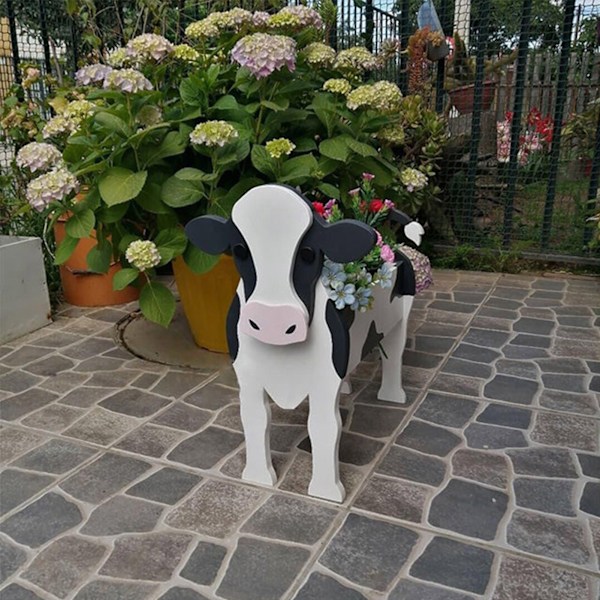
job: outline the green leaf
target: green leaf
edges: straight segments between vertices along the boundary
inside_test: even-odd
[[[181,179],[176,176],[172,176],[163,183],[161,191],[161,199],[167,205],[174,208],[188,206],[197,202],[204,196],[204,189],[203,184],[199,181]]]
[[[301,138],[293,142],[296,144],[296,150],[295,148],[296,153],[300,153],[309,152],[317,149],[316,143],[313,139],[309,138]]]
[[[176,306],[175,299],[171,291],[167,287],[160,283],[151,281],[145,284],[142,289],[139,300],[139,305],[143,315],[149,320],[167,328],[174,315]]]
[[[97,186],[95,186],[86,192],[83,200],[77,204],[77,208],[79,208],[82,210],[89,209],[93,211],[97,209],[101,206],[101,198]]]
[[[183,136],[177,131],[170,131],[165,137],[159,146],[146,145],[143,149],[145,151],[141,154],[141,158],[146,166],[150,166],[155,164],[165,158],[182,154],[186,149],[188,142],[187,138]]]
[[[261,105],[272,110],[277,112],[285,110],[289,107],[289,100],[283,99],[278,102],[271,101],[265,100],[261,101]]]
[[[161,265],[169,262],[174,258],[182,254],[187,246],[188,241],[183,230],[178,228],[169,228],[160,231],[154,240],[155,243],[161,256]]]
[[[70,257],[74,251],[76,247],[79,242],[79,238],[74,238],[66,235],[58,247],[55,254],[54,265],[61,265],[67,261]]]
[[[89,270],[96,273],[107,273],[110,266],[112,255],[112,250],[110,244],[106,243],[99,243],[88,251],[86,259]]]
[[[253,166],[260,172],[272,178],[276,177],[274,169],[275,164],[274,159],[271,158],[264,146],[254,145],[251,152],[251,161]]]
[[[293,183],[297,184],[302,183],[312,175],[315,170],[317,170],[318,164],[312,153],[306,155],[298,156],[286,161],[283,165],[282,169],[282,173],[279,181],[283,183]]]
[[[220,255],[210,255],[200,250],[192,244],[189,244],[183,255],[183,258],[187,266],[193,271],[198,274],[202,274],[208,272],[216,265],[220,258]]]
[[[124,254],[131,242],[141,239],[139,236],[132,234],[126,234],[121,237],[118,246],[119,251]]]
[[[335,186],[325,182],[321,182],[317,187],[320,191],[328,197],[338,200],[340,199],[340,190]]]
[[[319,144],[319,150],[321,154],[329,158],[339,161],[344,162],[348,159],[349,153],[349,148],[343,136],[336,136],[338,137],[324,140]]]
[[[144,186],[147,176],[147,171],[134,172],[128,169],[120,167],[112,167],[102,175],[99,181],[98,187],[102,198],[107,205],[111,206],[122,203],[135,198],[141,191]]]
[[[360,168],[364,171],[374,174],[376,179],[375,180],[378,186],[383,187],[390,186],[393,182],[393,165],[388,166],[383,160],[371,157],[366,157],[361,159],[360,164]]]
[[[125,215],[129,207],[129,203],[124,203],[111,206],[104,206],[98,210],[97,215],[97,221],[106,224],[119,222]]]
[[[213,108],[221,110],[239,110],[240,106],[234,96],[226,95],[221,97],[213,104]]]
[[[178,179],[189,181],[209,182],[215,178],[215,173],[205,173],[199,169],[194,168],[190,167],[185,167],[176,172],[175,175]]]
[[[66,225],[66,231],[68,235],[74,238],[81,238],[88,237],[94,228],[95,222],[95,216],[93,211],[88,209],[75,212],[69,219]]]
[[[122,290],[130,284],[138,279],[139,275],[139,271],[137,269],[129,268],[123,268],[115,273],[113,280],[113,290]]]
[[[109,132],[119,134],[123,137],[129,137],[132,132],[130,128],[124,120],[117,116],[106,111],[100,111],[95,113],[94,118],[94,122],[100,125]]]
[[[180,83],[179,89],[180,97],[184,103],[193,106],[202,106],[206,97],[204,91],[199,87],[198,82],[191,78],[186,78]]]
[[[372,146],[366,143],[360,142],[349,136],[344,136],[344,139],[349,148],[354,152],[364,157],[373,157],[378,156],[377,150]]]
[[[167,214],[171,212],[171,208],[165,205],[165,204],[161,199],[161,184],[156,182],[147,182],[143,189],[135,200],[135,202],[145,210],[154,214]],[[125,205],[116,205],[120,207]]]

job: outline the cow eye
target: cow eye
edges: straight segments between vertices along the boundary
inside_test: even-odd
[[[303,261],[310,264],[310,263],[314,262],[315,258],[316,258],[316,254],[313,248],[308,247],[304,247],[300,249],[300,256]]]
[[[245,260],[247,259],[249,255],[249,251],[247,247],[242,244],[238,244],[233,247],[233,252],[236,257],[241,260]]]

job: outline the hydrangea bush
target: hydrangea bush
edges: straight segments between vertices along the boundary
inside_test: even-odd
[[[55,185],[53,197],[35,198],[36,208],[43,204],[55,219],[68,212],[67,236],[57,251],[57,262],[65,262],[79,239],[95,230],[99,245],[87,256],[91,270],[105,272],[113,258],[120,259],[124,269],[114,281],[117,288],[145,281],[139,303],[146,317],[166,326],[174,314],[175,302],[170,291],[154,280],[155,268],[181,256],[193,271],[208,271],[217,261],[188,244],[182,226],[193,217],[206,213],[229,216],[234,202],[249,189],[261,183],[278,182],[298,187],[320,200],[344,206],[364,170],[374,174],[373,193],[414,214],[427,202],[434,202],[438,191],[432,181],[446,135],[443,122],[416,97],[404,97],[394,82],[374,80],[375,74],[399,50],[395,42],[386,43],[379,56],[359,46],[337,52],[323,41],[329,24],[315,9],[293,5],[273,14],[236,9],[215,13],[187,27],[185,43],[175,45],[161,36],[146,33],[129,41],[123,48],[111,49],[98,64],[82,66],[75,75],[75,87],[55,100],[55,116],[46,123],[37,141],[53,144],[62,151],[63,165],[87,194],[75,202],[76,185]],[[142,254],[132,242],[149,242]],[[23,159],[26,169],[38,163]],[[359,293],[359,306],[369,304]]]

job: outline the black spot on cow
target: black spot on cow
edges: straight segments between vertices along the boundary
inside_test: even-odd
[[[342,315],[345,311],[339,311],[332,300],[328,300],[326,304],[326,322],[332,338],[332,361],[337,374],[342,379],[346,376],[347,372],[350,350],[349,328],[346,324]]]
[[[378,332],[374,321],[372,321],[361,352],[361,358],[363,361],[373,349],[379,346],[384,337],[384,335]]]
[[[234,297],[227,316],[226,323],[226,333],[230,355],[233,361],[236,359],[239,347],[238,332],[238,326],[240,311],[240,301],[237,292]]]
[[[411,261],[401,251],[397,251],[395,255],[397,268],[397,273],[396,280],[391,292],[390,298],[390,302],[396,297],[407,295],[414,296],[416,292],[415,276]]]

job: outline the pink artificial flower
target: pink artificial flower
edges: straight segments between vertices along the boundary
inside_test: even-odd
[[[384,262],[389,263],[393,263],[395,262],[395,258],[393,250],[391,249],[389,245],[385,244],[384,243],[381,247],[380,252],[381,257]]]
[[[375,177],[376,176],[372,174],[367,172],[363,172],[362,175],[363,180],[368,181],[372,181]]]
[[[384,208],[388,210],[395,208],[395,203],[387,199],[385,199],[384,202]]]
[[[376,235],[377,237],[377,241],[376,245],[380,247],[383,245],[383,239],[379,231],[375,230]]]
[[[324,211],[322,216],[326,219],[328,219],[332,214],[334,208],[335,208],[336,204],[336,200],[335,199],[330,199],[325,205],[324,207]]]
[[[356,188],[351,190],[347,193],[351,196],[357,196],[360,192],[360,188]]]

